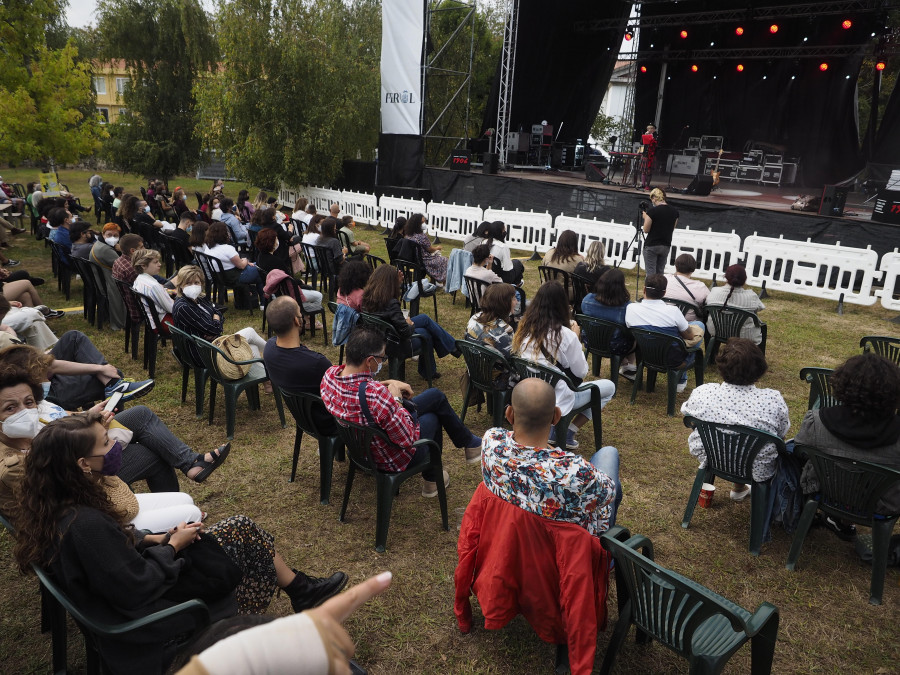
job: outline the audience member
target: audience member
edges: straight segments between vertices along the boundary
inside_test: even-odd
[[[73,216],[64,208],[58,207],[51,210],[48,214],[48,224],[50,228],[48,238],[58,246],[60,250],[60,257],[63,264],[68,265],[72,246],[72,242],[70,236],[70,228]]]
[[[583,261],[578,263],[574,269],[574,273],[590,281],[589,289],[594,289],[599,278],[604,274],[611,269],[605,262],[604,247],[604,242],[600,240],[594,240],[589,246]]]
[[[91,231],[89,223],[82,221],[77,221],[70,226],[70,237],[72,244],[71,252],[74,257],[89,261],[95,239],[93,230]]]
[[[316,245],[322,248],[328,249],[332,258],[332,265],[333,269],[339,272],[345,260],[346,248],[342,247],[337,235],[337,229],[338,221],[330,216],[321,221],[320,228],[321,233],[319,237]]]
[[[506,242],[508,231],[505,224],[501,221],[493,221],[488,228],[491,251],[495,264],[495,270],[504,282],[513,284],[517,287],[521,285],[525,267],[521,261],[512,259],[510,249]]]
[[[184,209],[179,216],[179,221],[177,227],[169,233],[169,236],[181,242],[185,245],[189,245],[190,235],[197,218],[196,214],[188,209]]]
[[[371,247],[366,243],[357,239],[355,231],[356,224],[352,216],[347,215],[340,220],[341,224],[340,232],[342,232],[350,243],[348,255],[360,256],[369,253]]]
[[[706,300],[707,305],[719,305],[741,309],[755,313],[765,309],[765,306],[754,291],[745,287],[747,276],[745,267],[739,264],[735,264],[728,267],[725,272],[726,285],[713,288],[709,293]],[[762,341],[761,327],[755,326],[752,321],[747,320],[742,327],[740,337],[748,339],[759,345]],[[710,320],[708,328],[711,335],[715,336],[715,327]]]
[[[424,232],[427,222],[425,216],[419,212],[410,216],[404,228],[404,237],[418,246],[421,258],[427,272],[437,283],[442,284],[446,281],[448,259],[440,254],[441,244],[433,245],[430,239]]]
[[[291,216],[293,220],[301,222],[304,226],[308,224],[312,217],[306,210],[308,203],[308,199],[304,197],[300,197],[295,201],[294,210]]]
[[[465,270],[465,276],[481,280],[491,284],[504,282],[500,276],[492,271],[494,259],[490,252],[491,248],[488,244],[481,244],[472,250],[473,261],[472,265]]]
[[[53,346],[59,340],[46,323],[46,317],[38,308],[22,306],[18,301],[14,305],[0,292],[0,329],[4,334],[4,338],[9,337],[34,347],[39,350],[44,351]],[[4,339],[1,346],[8,346],[13,341]]]
[[[109,328],[114,331],[123,330],[125,323],[125,304],[114,283],[113,268],[120,255],[117,249],[120,240],[121,228],[116,224],[111,222],[104,225],[101,236],[96,239],[90,251],[90,260],[100,266],[104,276],[107,290]]]
[[[466,339],[496,349],[506,358],[510,358],[514,331],[510,324],[512,315],[517,303],[514,286],[501,283],[489,286],[482,296],[480,303],[480,312],[470,317],[466,331]]]
[[[196,221],[190,234],[188,243],[192,251],[197,252],[205,252],[205,245],[206,235],[210,225],[204,221]]]
[[[337,303],[346,305],[357,311],[361,311],[364,290],[373,270],[368,264],[358,260],[349,260],[342,268],[339,275],[336,299]]]
[[[565,230],[558,235],[556,246],[550,249],[545,255],[541,263],[542,265],[552,267],[570,273],[574,272],[577,265],[584,263],[585,259],[579,252],[578,247],[578,235],[574,232],[570,230]]]
[[[248,228],[239,220],[235,214],[236,210],[233,200],[227,197],[221,197],[220,202],[222,212],[218,219],[220,222],[225,224],[230,231],[234,241],[238,245],[245,245],[249,243]]]
[[[490,229],[491,223],[487,221],[482,221],[473,232],[465,236],[463,240],[463,248],[468,251],[473,253],[475,248],[485,243],[485,241],[490,239]]]
[[[166,288],[157,279],[162,265],[160,253],[153,249],[138,249],[132,255],[132,265],[138,274],[132,285],[134,290],[148,297],[153,301],[163,329],[168,333],[168,325],[172,324],[172,314],[174,303]]]
[[[695,258],[690,254],[685,253],[678,256],[675,261],[676,274],[666,275],[668,282],[665,297],[680,300],[694,304],[703,310],[710,290],[703,282],[690,278],[697,266]],[[703,317],[697,315],[692,308],[685,315],[687,322],[703,321]]]
[[[248,190],[243,189],[239,191],[236,203],[237,211],[237,217],[244,223],[250,223],[256,211],[254,204],[250,202]]]
[[[224,271],[225,282],[229,285],[243,284],[254,285],[257,289],[258,297],[263,298],[263,281],[255,264],[240,256],[235,248],[229,242],[229,231],[224,222],[214,222],[206,232],[206,253],[220,260]]]

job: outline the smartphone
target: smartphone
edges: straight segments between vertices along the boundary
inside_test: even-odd
[[[104,407],[104,412],[108,411],[110,412],[114,411],[122,397],[122,392],[115,392],[109,399]]]

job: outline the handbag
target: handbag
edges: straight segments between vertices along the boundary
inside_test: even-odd
[[[185,563],[180,570],[176,584],[161,596],[173,602],[182,602],[196,598],[206,601],[215,601],[231,593],[241,581],[243,573],[212,535],[201,533],[198,539],[177,553],[175,559],[183,559]]]
[[[219,336],[212,343],[234,361],[246,361],[255,358],[249,343],[243,336],[237,334]],[[231,363],[220,354],[216,354],[216,360],[217,366],[223,378],[230,380],[238,380],[244,377],[250,372],[251,364],[241,365]]]

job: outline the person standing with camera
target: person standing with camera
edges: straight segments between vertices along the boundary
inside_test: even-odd
[[[666,194],[661,188],[654,188],[649,195],[652,206],[648,209],[645,201],[640,204],[643,211],[643,231],[646,235],[643,256],[646,275],[664,274],[666,261],[671,244],[674,230],[677,225],[679,217],[679,211],[666,203]]]

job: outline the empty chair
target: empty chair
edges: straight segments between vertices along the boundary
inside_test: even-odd
[[[810,410],[837,405],[839,402],[832,394],[830,383],[830,377],[834,370],[826,368],[807,367],[800,370],[800,379],[809,382],[810,386],[810,391],[808,403],[808,410]]]
[[[332,480],[333,462],[336,456],[340,461],[344,461],[344,443],[335,432],[334,428],[329,429],[321,423],[323,416],[333,420],[325,408],[320,396],[302,392],[293,393],[280,389],[287,407],[294,419],[296,426],[290,482],[294,482],[304,432],[318,441],[318,451],[320,467],[320,504],[329,505]]]
[[[492,425],[496,427],[503,426],[505,421],[504,415],[511,391],[508,383],[498,382],[498,373],[503,380],[503,374],[508,375],[511,371],[511,366],[500,352],[489,347],[467,340],[457,340],[457,347],[463,354],[469,378],[463,401],[460,419],[464,422],[468,408],[472,401],[472,396],[475,391],[483,392],[488,402],[489,411],[492,415]]]
[[[866,352],[872,351],[900,365],[900,338],[885,336],[864,336],[860,342],[860,347]]]

